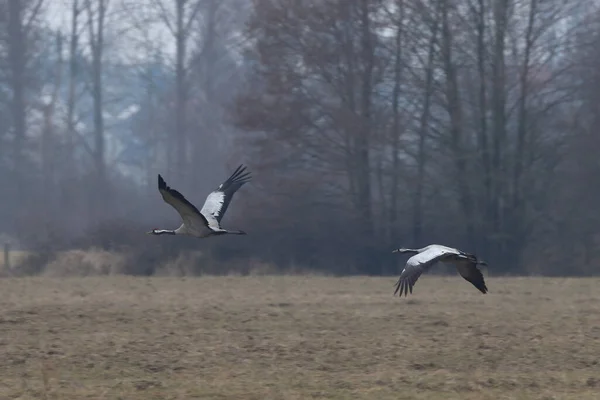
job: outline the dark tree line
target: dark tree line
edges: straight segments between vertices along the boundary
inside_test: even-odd
[[[140,272],[152,271],[152,263],[195,248],[233,265],[253,260],[283,268],[306,267],[342,273],[393,273],[399,261],[390,251],[397,246],[421,247],[435,241],[474,252],[489,260],[493,273],[589,274],[598,271],[600,173],[598,126],[600,75],[600,10],[593,1],[489,0],[334,0],[330,1],[254,0],[72,0],[59,10],[66,24],[57,28],[55,5],[47,0],[0,0],[0,184],[3,202],[0,211],[0,232],[18,239],[26,248],[59,250],[94,247],[137,253]],[[242,227],[251,234],[241,240],[152,240],[142,235],[147,227],[177,225],[177,215],[165,205],[155,189],[157,172],[197,204],[240,162],[248,163],[255,180],[238,193],[223,223]]]
[[[492,261],[496,272],[584,273],[596,271],[598,230],[592,203],[580,204],[584,198],[595,201],[600,192],[592,177],[598,157],[577,147],[594,148],[598,142],[593,120],[583,117],[598,114],[587,107],[599,104],[589,96],[596,92],[593,48],[598,48],[598,13],[583,8],[581,2],[502,1],[424,2],[361,0],[322,2],[315,1],[257,0],[247,32],[255,44],[246,54],[252,65],[251,76],[236,106],[237,125],[253,133],[246,139],[263,177],[277,192],[263,191],[274,206],[254,209],[256,220],[276,219],[290,240],[276,249],[317,265],[328,265],[315,260],[334,252],[347,268],[368,273],[385,271],[396,262],[386,253],[399,244],[421,247],[432,242],[442,242],[477,252]],[[576,193],[584,197],[575,203],[566,199]],[[589,222],[587,229],[576,221],[580,218]]]

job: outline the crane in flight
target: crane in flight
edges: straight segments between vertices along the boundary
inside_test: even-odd
[[[215,190],[208,195],[202,208],[200,211],[179,192],[168,186],[160,174],[158,176],[158,189],[164,201],[172,206],[180,215],[183,221],[180,227],[174,230],[154,229],[146,233],[154,235],[184,235],[203,238],[219,235],[228,234],[245,235],[246,232],[239,230],[227,230],[222,228],[220,223],[235,193],[241,186],[250,181],[251,177],[249,172],[245,172],[246,166],[240,165],[227,180],[226,180]]]
[[[423,272],[427,271],[433,265],[438,262],[447,262],[455,265],[459,273],[463,278],[471,283],[480,291],[485,294],[488,290],[485,283],[483,276],[477,265],[487,265],[487,263],[479,259],[473,254],[467,253],[457,249],[437,244],[433,244],[419,249],[415,249],[401,248],[393,250],[393,253],[410,254],[415,254],[408,259],[404,268],[395,286],[395,290],[394,295],[398,294],[407,296],[408,292],[412,293],[414,285]]]

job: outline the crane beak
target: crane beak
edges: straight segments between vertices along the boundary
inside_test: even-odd
[[[153,229],[152,231],[145,232],[147,233],[145,234],[149,234],[149,235],[154,233]]]

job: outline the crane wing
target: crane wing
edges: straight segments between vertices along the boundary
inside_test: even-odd
[[[451,254],[459,254],[458,250],[442,246],[430,246],[428,249],[409,258],[396,284],[394,294],[399,293],[399,297],[403,295],[407,296],[408,292],[412,293],[413,287],[416,282],[423,272],[427,271],[431,266],[441,259]]]
[[[470,259],[463,261],[457,262],[457,269],[459,273],[463,278],[471,283],[480,291],[485,294],[488,290],[486,285],[484,279],[483,275],[477,266],[477,260]]]
[[[203,226],[208,228],[208,222],[205,217],[201,214],[195,206],[191,203],[178,191],[169,187],[159,173],[158,178],[158,189],[161,194],[164,201],[172,206],[180,215],[184,223],[188,229],[195,229],[200,230]]]
[[[222,183],[217,189],[208,195],[200,212],[208,222],[208,226],[212,229],[220,229],[220,222],[224,215],[234,194],[240,187],[251,179],[249,172],[245,172],[246,166],[240,165],[227,180]]]

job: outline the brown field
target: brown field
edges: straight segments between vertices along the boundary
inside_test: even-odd
[[[411,297],[399,299],[391,296],[395,278],[264,277],[140,278],[124,277],[102,277],[61,279],[39,278],[0,279],[0,398],[91,399],[360,399],[599,399],[600,387],[600,279],[487,278],[490,293],[484,296],[459,277],[422,276]]]

